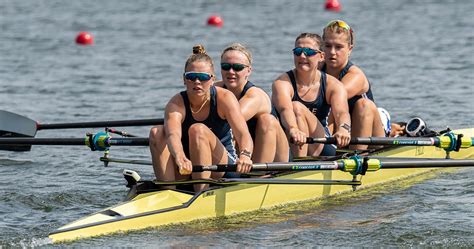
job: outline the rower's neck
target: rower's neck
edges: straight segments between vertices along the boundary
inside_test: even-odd
[[[205,102],[210,100],[210,92],[209,92],[202,96],[189,96],[189,100],[191,108],[196,109],[197,109],[203,106]]]
[[[310,72],[298,72],[296,69],[296,81],[298,85],[303,85],[307,86],[312,85],[318,82],[321,75],[319,74],[321,74],[319,70],[316,69]]]
[[[247,82],[246,82],[242,84],[240,84],[236,87],[231,87],[233,86],[226,85],[227,89],[233,93],[237,99],[239,98]]]
[[[341,65],[343,66],[335,67],[329,67],[326,63],[326,73],[338,79],[339,76],[342,71],[346,66],[348,63],[348,61],[345,61],[347,62]]]

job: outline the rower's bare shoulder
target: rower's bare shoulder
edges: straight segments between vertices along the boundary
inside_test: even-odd
[[[174,110],[179,109],[184,107],[184,101],[180,93],[178,93],[173,96],[167,104],[166,107],[167,110],[172,109]]]
[[[357,75],[361,76],[366,77],[365,74],[361,68],[356,65],[352,65],[349,69],[347,73],[349,75]]]
[[[336,87],[343,86],[341,81],[340,81],[336,78],[334,76],[327,74],[326,75],[326,80],[328,87],[332,87],[330,86],[335,85]]]
[[[285,73],[281,75],[276,79],[275,79],[272,86],[272,90],[275,91],[292,91],[292,88],[291,81],[287,73]]]
[[[248,89],[246,95],[248,95],[250,97],[259,97],[268,96],[268,95],[262,88],[256,87],[250,87],[252,88]]]
[[[230,99],[235,99],[236,102],[237,100],[233,93],[227,89],[219,87],[216,87],[216,89],[217,97],[219,101],[223,101],[225,102]]]
[[[274,80],[274,84],[285,84],[283,83],[291,84],[290,81],[290,79],[287,73],[283,73]]]
[[[184,104],[183,98],[182,97],[180,93],[175,94],[170,100],[169,103],[178,104]]]

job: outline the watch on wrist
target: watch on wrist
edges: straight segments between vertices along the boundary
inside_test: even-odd
[[[349,124],[345,123],[344,123],[339,126],[345,129],[350,133],[351,131],[351,126]]]

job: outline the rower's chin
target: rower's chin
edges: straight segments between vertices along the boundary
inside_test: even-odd
[[[313,69],[310,64],[306,63],[302,63],[298,64],[298,69],[302,70],[303,71],[309,71],[313,70]]]
[[[326,61],[326,65],[332,67],[336,67],[340,64],[339,63],[336,59],[331,59]]]

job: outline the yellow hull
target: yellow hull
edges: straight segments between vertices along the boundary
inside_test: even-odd
[[[247,184],[211,189],[194,195],[172,190],[157,191],[138,195],[131,200],[103,210],[59,228],[48,236],[53,242],[66,241],[124,231],[136,230],[170,224],[217,217],[268,208],[289,203],[321,198],[346,192],[353,191],[353,186],[341,185],[273,185],[263,184],[255,185]],[[414,168],[412,169],[382,169],[376,172],[369,172],[364,176],[358,176],[357,179],[362,181],[362,185],[356,189],[364,188],[421,174],[433,170],[425,168]],[[375,153],[371,156],[425,158],[445,158],[446,152],[442,149],[431,147],[410,147],[406,146]],[[281,178],[296,179],[331,180],[354,180],[351,174],[340,171],[304,171],[281,176]],[[474,147],[451,153],[451,158],[459,159],[474,158]],[[456,133],[462,133],[466,137],[474,137],[474,129],[456,130]]]

